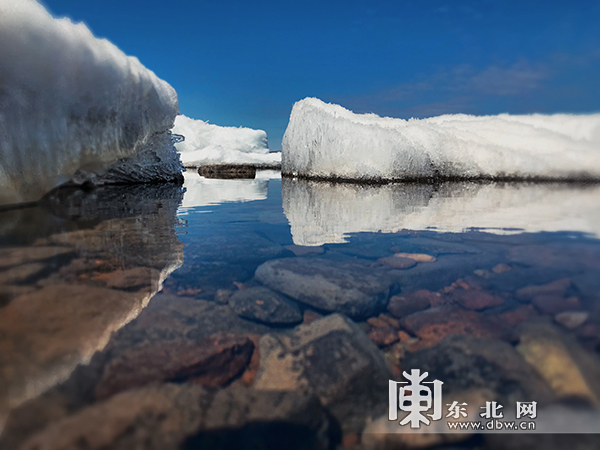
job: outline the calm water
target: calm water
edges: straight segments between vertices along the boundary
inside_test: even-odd
[[[459,448],[579,448],[598,448],[600,391],[600,185],[458,183],[363,186],[280,179],[275,172],[260,172],[255,180],[208,180],[188,171],[184,190],[175,186],[112,187],[89,192],[58,190],[37,207],[0,212],[0,430],[0,448],[361,448],[452,447]],[[398,419],[389,420],[390,380],[407,382],[418,369],[434,397],[420,412],[440,419],[415,431],[398,423],[410,410],[398,410]],[[448,423],[460,421],[516,421],[538,433],[450,433]],[[588,434],[548,436],[545,431]],[[441,392],[434,392],[434,379],[442,382]]]

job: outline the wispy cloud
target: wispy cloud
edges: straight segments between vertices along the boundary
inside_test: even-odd
[[[493,65],[481,70],[466,64],[455,66],[413,82],[399,84],[377,92],[347,99],[354,107],[366,112],[375,109],[386,111],[391,110],[401,110],[403,114],[416,116],[435,115],[446,113],[473,112],[475,103],[483,97],[511,97],[524,95],[543,88],[543,83],[550,75],[549,69],[544,64],[536,64],[523,60],[509,66]]]
[[[566,112],[583,108],[588,110],[590,102],[588,98],[592,93],[584,93],[577,77],[596,73],[600,68],[600,50],[594,50],[586,53],[576,54],[555,54],[542,61],[532,61],[523,59],[507,64],[495,64],[482,68],[477,68],[469,64],[462,64],[449,67],[431,74],[424,75],[415,81],[398,84],[379,91],[352,97],[331,99],[359,112],[375,112],[379,114],[400,117],[425,117],[449,113],[491,114],[503,112],[522,113],[538,111],[551,112],[559,109]]]
[[[521,61],[510,67],[491,66],[479,73],[472,76],[467,82],[467,88],[471,88],[475,92],[489,95],[502,96],[511,96],[518,95],[539,89],[542,85],[543,80],[550,76],[550,72],[545,66],[537,65],[537,66],[525,61]]]

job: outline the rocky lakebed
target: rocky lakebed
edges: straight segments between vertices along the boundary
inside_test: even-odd
[[[450,448],[459,449],[600,448],[600,435],[577,431],[586,419],[598,433],[600,396],[600,240],[586,229],[536,230],[466,228],[459,231],[440,231],[435,225],[382,232],[371,228],[339,233],[340,222],[315,212],[326,192],[300,192],[275,177],[260,184],[245,180],[252,192],[248,200],[186,203],[185,196],[203,199],[214,179],[183,189],[177,185],[107,186],[92,191],[60,188],[34,207],[3,210],[0,217],[0,449],[276,449],[280,448],[327,449]],[[434,433],[401,433],[397,421],[388,420],[388,385],[415,369],[443,382],[444,421],[453,400],[476,408],[494,401],[512,411],[516,401],[536,402],[539,426],[556,426],[562,434],[449,432],[441,427]],[[411,190],[398,185],[394,195],[404,200],[396,213],[399,224],[409,208],[434,208],[434,194],[402,196]],[[290,214],[289,204],[308,205],[299,222]],[[297,236],[319,236],[320,245],[308,244]]]

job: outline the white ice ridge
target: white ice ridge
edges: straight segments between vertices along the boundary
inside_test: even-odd
[[[35,0],[0,0],[0,205],[35,200],[51,189],[71,179],[78,172],[79,181],[85,178],[84,173],[103,174],[114,162],[119,164],[104,182],[140,181],[155,181],[180,177],[180,162],[167,134],[178,112],[177,94],[171,86],[142,65],[137,58],[127,56],[107,40],[95,38],[84,24],[74,24],[68,19],[55,19]],[[135,162],[127,166],[122,159],[136,156]]]
[[[279,168],[281,161],[281,153],[269,153],[266,131],[240,127],[226,127],[210,124],[201,120],[197,120],[181,115],[176,118],[173,133],[185,136],[185,141],[176,144],[176,148],[180,153],[184,167],[196,167],[206,164],[216,164],[220,163],[233,164],[250,164],[262,167],[268,167]]]
[[[309,246],[346,242],[349,235],[361,232],[376,232],[393,233],[402,230],[430,230],[460,233],[473,227],[495,234],[513,234],[525,232],[558,231],[574,231],[600,236],[600,211],[597,206],[600,195],[600,185],[592,184],[552,183],[499,183],[457,182],[442,183],[438,186],[422,183],[388,184],[381,186],[323,182],[308,180],[293,180],[283,178],[282,191],[284,212],[291,226],[292,237],[295,244]]]
[[[563,114],[547,115],[502,115],[492,116],[446,115],[425,119],[408,119],[383,118],[373,114],[356,114],[338,105],[325,103],[315,98],[307,98],[295,103],[283,140],[282,172],[286,175],[320,178],[370,181],[432,178],[549,179],[600,179],[600,114],[578,115]]]

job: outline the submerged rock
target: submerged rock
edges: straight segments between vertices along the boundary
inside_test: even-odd
[[[434,345],[449,336],[456,335],[461,335],[472,336],[478,338],[492,338],[496,339],[501,337],[505,334],[505,330],[502,325],[483,316],[472,311],[467,311],[449,306],[439,306],[405,316],[400,322],[405,328],[422,340],[418,345]]]
[[[513,269],[508,265],[503,263],[499,263],[501,264],[498,264],[492,268],[492,272],[496,274],[501,274],[506,273],[511,271]]]
[[[0,285],[18,284],[36,276],[45,270],[46,266],[41,263],[28,263],[1,271],[0,272]]]
[[[198,428],[200,420],[200,399],[205,391],[199,387],[187,387],[172,385],[165,385],[127,392],[117,395],[106,401],[89,407],[51,424],[27,440],[20,448],[31,450],[41,448],[49,450],[86,448],[91,450],[105,448],[123,449],[128,448],[156,448],[173,449],[179,446],[186,436],[193,434]]]
[[[77,285],[54,285],[17,297],[3,309],[0,318],[0,410],[0,424],[8,410],[68,377],[77,364],[89,362],[93,353],[106,345],[113,331],[117,330],[134,318],[150,299],[151,292],[129,293],[115,290]]]
[[[512,326],[535,319],[538,315],[535,309],[532,305],[524,305],[514,310],[506,312],[500,315],[500,318],[509,325]]]
[[[405,257],[399,257],[395,255],[394,256],[381,258],[377,261],[380,263],[395,269],[409,269],[416,266],[417,262],[414,259]]]
[[[73,370],[76,361],[64,371],[71,375],[65,382],[53,388],[43,395],[33,399],[12,411],[3,437],[8,433],[11,440],[21,436],[28,437],[67,414],[71,414],[95,403],[98,386],[104,385],[106,395],[133,387],[126,384],[132,381],[134,385],[149,376],[156,384],[164,380],[166,371],[177,374],[182,368],[182,379],[189,374],[191,383],[194,373],[204,384],[225,383],[237,375],[235,369],[240,357],[238,353],[229,353],[230,347],[216,345],[224,333],[235,334],[245,342],[249,339],[254,342],[255,335],[270,332],[272,328],[241,319],[228,307],[212,302],[159,294],[141,312],[137,318],[113,334],[103,350],[97,351],[89,361]],[[60,383],[64,378],[54,379],[47,374],[54,366],[39,369],[40,379],[45,382]],[[29,381],[29,393],[34,386],[39,392],[48,387],[35,379]],[[204,366],[189,368],[193,360],[203,362]],[[131,296],[136,294],[120,291],[113,291],[120,295]],[[202,349],[195,344],[204,342],[208,348]],[[106,314],[116,314],[113,308],[107,309]],[[202,370],[210,367],[214,369],[203,375]],[[16,374],[30,376],[21,369]],[[53,347],[59,356],[62,348]],[[90,326],[80,325],[90,333]],[[114,371],[122,366],[124,372]],[[5,448],[19,448],[16,444]],[[183,344],[181,349],[177,348],[178,343]],[[0,352],[0,360],[6,353]],[[4,445],[0,438],[0,449]],[[99,308],[101,303],[95,302]]]
[[[36,290],[36,288],[32,286],[8,285],[0,285],[0,306],[3,306],[8,303],[13,299],[21,295],[30,293]]]
[[[263,284],[296,300],[322,310],[339,312],[354,318],[365,318],[373,315],[385,306],[392,283],[385,273],[369,267],[364,264],[352,262],[333,262],[322,259],[305,257],[307,258],[288,258],[268,261],[257,268],[255,276]]]
[[[521,325],[519,332],[520,342],[517,348],[524,358],[547,382],[552,388],[556,396],[560,398],[573,398],[582,399],[594,405],[600,405],[600,386],[597,381],[600,377],[600,358],[595,354],[587,352],[573,339],[565,335],[552,325],[541,323],[531,323]]]
[[[563,278],[543,285],[533,285],[524,287],[516,291],[515,296],[517,299],[523,302],[531,301],[534,297],[550,295],[562,297],[572,285],[570,278]]]
[[[106,449],[126,449],[139,448],[160,450],[186,448],[237,448],[251,442],[259,448],[271,448],[268,443],[278,442],[283,432],[291,448],[304,448],[327,449],[329,445],[329,421],[315,397],[297,395],[286,392],[261,392],[235,387],[211,393],[198,386],[166,384],[124,392],[51,424],[26,441],[20,448],[30,450],[42,448],[47,450]]]
[[[286,325],[296,324],[302,322],[303,316],[297,304],[290,300],[265,287],[251,287],[235,292],[229,299],[229,305],[235,313],[244,318],[264,323]]]
[[[392,421],[386,415],[377,419],[366,427],[362,436],[363,448],[370,450],[385,450],[414,448],[415,449],[435,447],[460,442],[470,438],[475,432],[448,433],[448,422],[456,422],[467,421],[461,416],[457,419],[443,415],[442,420],[431,422],[429,426],[424,426],[417,430],[406,430],[407,426],[400,426],[398,420]],[[494,394],[486,389],[475,389],[467,391],[444,394],[444,404],[450,405],[455,401],[460,404],[468,405],[468,410],[479,412],[478,408],[494,398]],[[433,407],[424,413],[430,415],[434,414]]]
[[[341,425],[343,433],[360,432],[368,421],[383,414],[387,407],[388,380],[393,379],[393,373],[377,348],[354,322],[338,313],[299,327],[291,334],[267,334],[260,339],[260,350],[261,360],[254,388],[260,390],[269,390],[307,392],[316,395]]]
[[[128,290],[134,290],[146,287],[148,287],[157,292],[161,279],[161,275],[159,271],[155,269],[146,267],[137,267],[131,269],[114,272],[111,277],[107,279],[107,287],[115,289]]]
[[[390,274],[397,283],[401,285],[404,292],[410,292],[425,289],[432,291],[437,291],[449,285],[458,279],[475,270],[482,266],[487,265],[495,259],[495,255],[491,252],[487,252],[482,254],[455,254],[439,255],[436,263],[420,263],[409,270],[391,270]]]
[[[19,290],[9,289],[8,294],[0,292],[0,302],[10,301],[0,313],[0,429],[9,411],[70,377],[77,366],[86,367],[94,353],[98,354],[107,345],[112,334],[140,314],[163,281],[183,260],[182,244],[174,234],[175,213],[182,196],[181,189],[173,185],[162,186],[148,186],[143,190],[126,187],[100,188],[90,192],[62,189],[41,205],[27,210],[37,212],[36,231],[24,236],[20,233],[26,222],[16,222],[8,237],[18,236],[17,241],[31,242],[32,236],[42,236],[31,245],[0,251],[13,266],[3,269],[8,271],[30,264],[40,264],[45,267],[34,279],[44,276],[35,287],[18,286]],[[123,277],[119,286],[129,291],[106,288],[107,281],[125,273],[136,274],[135,278]]]
[[[240,373],[248,364],[254,348],[252,341],[245,336],[223,335],[202,341],[184,340],[177,340],[141,345],[126,351],[108,364],[104,370],[102,378],[96,387],[96,398],[104,399],[122,391],[144,386],[151,383],[191,379],[197,384],[214,387],[224,385]]]
[[[397,331],[390,326],[386,327],[376,327],[369,333],[369,337],[373,343],[379,347],[384,347],[392,344],[400,340],[400,338]]]
[[[111,341],[107,349],[110,358],[120,354],[137,345],[141,342],[158,343],[168,340],[188,339],[194,341],[201,341],[225,333],[231,333],[237,335],[261,335],[273,330],[266,325],[242,319],[227,305],[222,305],[215,302],[158,293],[136,320],[120,331]]]
[[[396,317],[401,318],[413,313],[426,309],[432,306],[432,302],[438,301],[439,296],[434,293],[427,290],[420,290],[410,293],[391,297],[387,308],[390,312],[390,313]]]
[[[73,249],[69,247],[49,246],[48,247],[41,246],[37,247],[18,247],[4,248],[0,249],[0,269],[3,269],[12,267],[27,263],[37,262],[66,255],[73,252]]]
[[[502,341],[472,336],[451,336],[433,347],[407,354],[401,362],[403,370],[409,372],[413,368],[428,372],[431,379],[438,379],[444,383],[443,388],[445,393],[481,388],[490,389],[496,394],[498,400],[507,404],[517,401],[536,401],[542,405],[555,398],[547,383],[526,361],[512,345]]]
[[[600,448],[600,435],[596,434],[546,434],[542,433],[528,434],[521,433],[517,434],[499,433],[498,434],[490,433],[485,436],[486,443],[490,450],[529,450],[533,448],[538,448],[548,450],[562,450],[566,449],[575,450],[594,450]]]
[[[314,395],[305,395],[293,392],[266,391],[233,387],[218,391],[210,403],[200,401],[208,413],[204,415],[197,433],[186,441],[184,448],[221,449],[247,448],[250,442],[254,448],[276,449],[281,447],[284,441],[286,449],[325,450],[333,447],[330,439],[335,438],[336,428],[325,409]]]
[[[563,312],[581,309],[581,303],[577,297],[572,297],[566,298],[554,295],[541,295],[533,298],[531,303],[539,310],[543,313],[554,315]]]
[[[231,290],[227,289],[217,289],[214,296],[214,301],[219,304],[224,305],[228,304],[229,299],[233,293]]]
[[[499,297],[479,289],[471,289],[455,289],[448,295],[449,299],[466,309],[477,310],[481,310],[501,305],[504,303],[503,299]]]
[[[557,314],[555,317],[555,321],[559,323],[568,329],[573,329],[577,328],[587,321],[590,315],[588,312],[578,311],[567,311]]]
[[[402,253],[397,253],[393,255],[396,257],[407,258],[412,259],[417,262],[434,262],[438,259],[431,255],[418,253],[406,253],[400,252]]]

